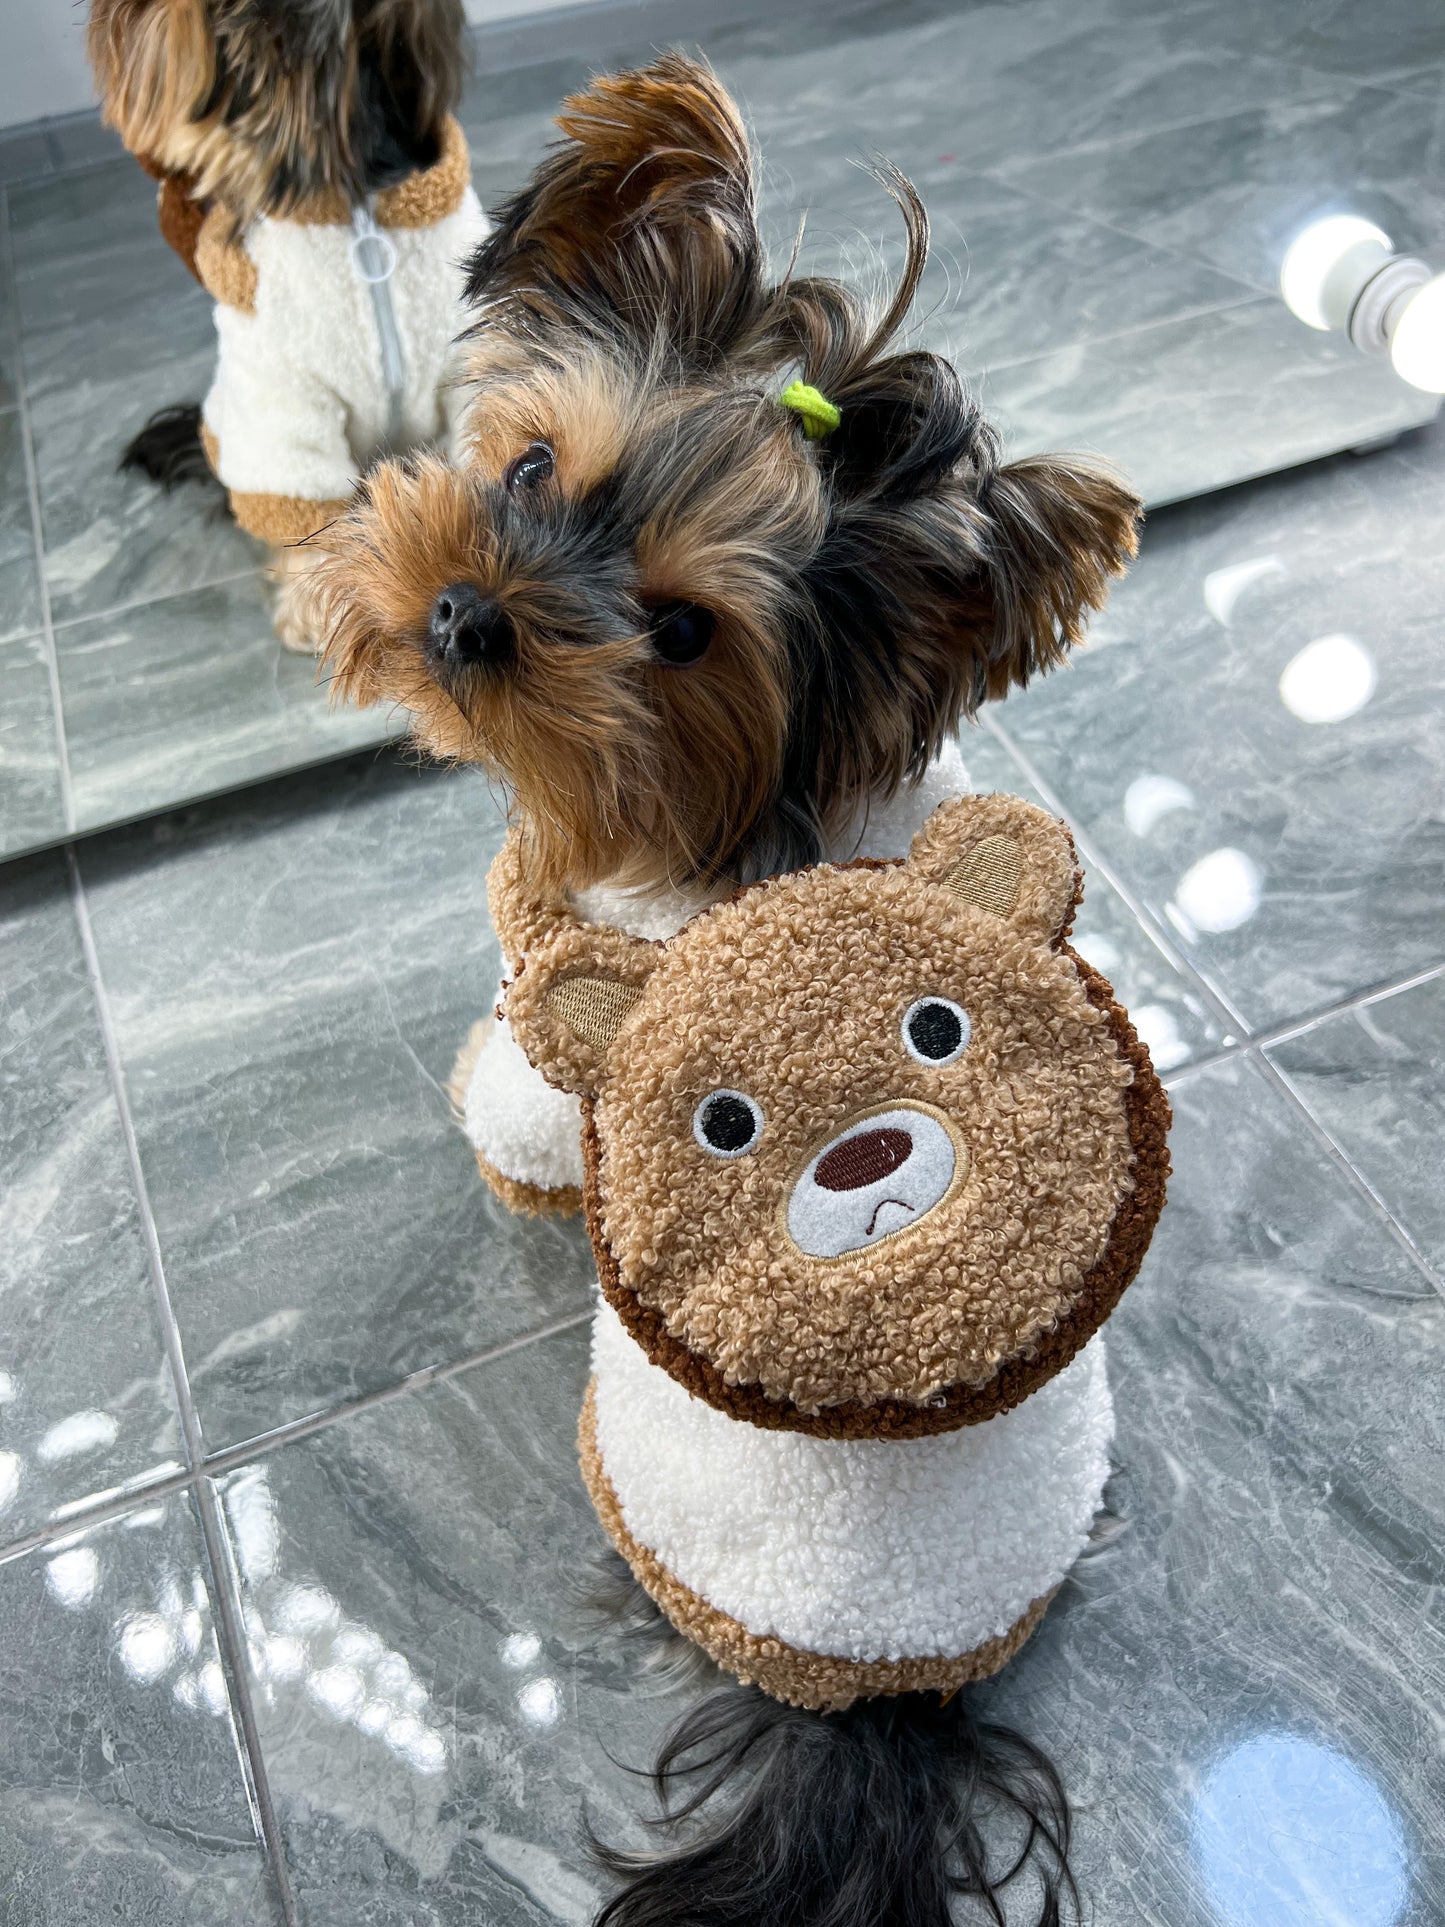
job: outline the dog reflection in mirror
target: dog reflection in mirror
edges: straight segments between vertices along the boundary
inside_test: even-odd
[[[1135,548],[1138,500],[1106,469],[1063,457],[1002,462],[997,438],[945,360],[897,343],[927,259],[927,220],[912,186],[884,172],[907,229],[906,265],[880,316],[834,280],[767,276],[748,140],[736,106],[708,69],[672,55],[645,69],[599,80],[560,113],[561,139],[470,261],[469,406],[459,464],[427,457],[380,464],[316,545],[327,554],[315,577],[327,662],[344,695],[408,708],[418,741],[439,757],[479,763],[504,780],[522,824],[529,889],[583,901],[587,914],[657,937],[736,883],[832,855],[898,855],[941,796],[966,786],[953,739],[961,718],[1062,660]],[[574,1102],[540,1086],[501,1027],[459,1065],[457,1093],[485,1174],[514,1205],[573,1205],[580,1175]]]
[[[484,232],[461,129],[451,115],[462,72],[462,0],[92,0],[88,44],[107,119],[158,182],[161,232],[215,300],[220,357],[206,401],[161,409],[128,445],[121,462],[165,486],[220,478],[236,522],[270,546],[279,592],[275,626],[290,646],[314,647],[301,592],[312,554],[297,545],[342,511],[364,469],[383,451],[446,442],[454,421],[454,340],[463,322],[461,261]]]

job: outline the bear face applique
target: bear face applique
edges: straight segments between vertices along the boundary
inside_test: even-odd
[[[955,1429],[1009,1408],[1067,1364],[1107,1316],[1137,1269],[1163,1201],[1168,1107],[1143,1048],[1105,983],[1063,941],[1080,891],[1072,843],[1063,825],[1015,797],[961,797],[934,812],[903,863],[820,866],[748,888],[658,945],[569,919],[529,950],[506,1003],[515,1036],[546,1077],[584,1095],[588,1219],[604,1293],[648,1355],[701,1398],[751,1423],[836,1437],[908,1437]]]

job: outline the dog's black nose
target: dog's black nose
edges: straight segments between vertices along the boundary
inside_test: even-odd
[[[513,623],[499,604],[468,582],[458,582],[443,589],[435,599],[428,623],[429,650],[449,668],[461,669],[500,664],[510,657],[514,642]]]

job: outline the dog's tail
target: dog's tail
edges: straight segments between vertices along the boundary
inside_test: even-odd
[[[220,486],[212,471],[202,441],[202,414],[200,404],[183,403],[166,406],[154,413],[126,446],[118,464],[120,470],[140,472],[168,491],[182,484],[198,482]]]
[[[602,1910],[595,1927],[865,1927],[951,1927],[954,1900],[972,1896],[984,1919],[1005,1927],[1004,1890],[1023,1877],[1037,1927],[1058,1927],[1080,1917],[1079,1894],[1069,1864],[1070,1808],[1056,1769],[1040,1750],[1017,1732],[979,1718],[966,1689],[942,1702],[936,1693],[860,1701],[842,1713],[820,1714],[783,1706],[754,1689],[727,1688],[700,1702],[683,1717],[664,1743],[654,1774],[667,1826],[696,1823],[686,1842],[652,1853],[627,1853],[593,1843],[601,1863],[626,1884]],[[745,1784],[726,1812],[715,1811],[737,1779]]]

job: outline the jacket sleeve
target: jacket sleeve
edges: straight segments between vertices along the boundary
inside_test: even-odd
[[[326,524],[343,510],[358,478],[348,441],[345,404],[323,379],[291,357],[254,312],[222,304],[215,311],[220,350],[215,378],[204,407],[207,453],[227,490],[237,522],[251,534],[274,544],[296,543]]]

